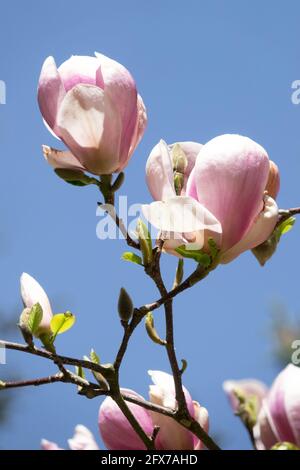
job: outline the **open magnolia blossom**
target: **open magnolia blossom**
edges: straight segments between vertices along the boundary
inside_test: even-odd
[[[54,135],[64,142],[70,151],[60,151],[47,146],[43,147],[45,157],[54,169],[86,170],[96,175],[109,174],[123,170],[141,139],[145,129],[147,120],[145,107],[142,98],[137,94],[136,85],[133,78],[126,68],[117,62],[101,54],[96,53],[95,57],[83,56],[73,56],[57,68],[53,57],[48,57],[43,64],[38,87],[38,100],[41,112],[47,125]]]
[[[161,414],[151,412],[135,404],[128,402],[128,406],[147,434],[151,436],[155,425],[160,427],[156,440],[156,448],[159,450],[200,450],[204,447],[199,439],[172,419]],[[101,405],[99,413],[99,425],[101,436],[108,450],[146,450],[145,446],[133,429],[114,401],[108,396]],[[174,409],[176,405],[174,383],[173,377],[165,372],[157,371],[148,371],[154,384],[150,386],[149,394],[151,402]],[[195,418],[206,431],[208,430],[208,414],[207,410],[192,399],[188,391],[184,388],[185,395],[190,415]],[[122,389],[122,392],[142,400],[144,399],[133,390]]]
[[[36,336],[39,336],[41,334],[51,332],[50,324],[53,314],[50,302],[48,297],[46,293],[39,283],[31,276],[24,272],[21,276],[20,281],[21,295],[25,308],[31,309],[35,304],[39,303],[42,308],[43,312],[43,316],[37,332],[36,331]]]
[[[271,449],[277,442],[287,442],[300,447],[300,368],[290,363],[277,377],[269,390],[264,384],[256,380],[228,381],[224,382],[224,389],[228,396],[234,411],[237,411],[238,403],[235,392],[237,392],[247,398],[255,396],[257,398],[258,412],[257,422],[254,428],[254,434],[257,448],[260,450]]]
[[[92,433],[83,425],[76,425],[74,435],[71,439],[68,439],[68,445],[71,450],[99,450],[99,448]],[[59,447],[56,443],[43,439],[41,442],[41,446],[43,450],[64,450]]]
[[[142,206],[144,215],[149,222],[164,233],[166,240],[164,249],[176,255],[175,248],[184,244],[192,249],[206,249],[208,237],[212,237],[220,249],[222,263],[230,262],[240,254],[261,244],[270,236],[278,220],[278,208],[274,199],[279,191],[279,172],[277,167],[269,158],[263,147],[247,137],[226,134],[215,138],[204,145],[189,142],[179,143],[184,155],[180,158],[174,154],[174,150],[162,141],[150,153],[146,167],[147,184],[155,202]]]

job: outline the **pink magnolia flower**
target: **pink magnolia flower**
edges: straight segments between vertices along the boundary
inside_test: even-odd
[[[156,448],[162,450],[199,450],[203,448],[201,441],[188,431],[170,418],[154,412],[151,412],[133,403],[127,402],[129,407],[147,434],[151,435],[155,425],[159,426],[160,430],[156,439]],[[99,427],[102,438],[105,444],[109,450],[145,450],[144,444],[136,434],[129,423],[113,400],[108,396],[102,404],[99,411]],[[174,409],[176,405],[174,384],[173,377],[166,373],[159,371],[148,371],[154,384],[149,387],[150,402]],[[208,413],[206,409],[193,401],[188,391],[184,389],[188,407],[191,414],[201,425],[206,430],[208,430]],[[143,398],[132,390],[122,389],[123,393],[143,400]]]
[[[38,330],[35,334],[36,336],[40,336],[40,334],[50,332],[50,324],[53,314],[50,302],[48,297],[44,290],[41,286],[33,277],[26,273],[21,274],[20,282],[21,294],[23,302],[25,307],[31,309],[35,304],[39,303],[42,308],[43,312],[43,317],[38,329]]]
[[[265,150],[251,139],[237,135],[223,135],[213,139],[201,147],[196,157],[186,154],[188,162],[186,175],[187,180],[180,195],[175,195],[174,177],[170,151],[165,143],[161,141],[159,150],[155,147],[149,157],[146,168],[147,184],[156,202],[143,206],[143,212],[147,220],[157,228],[164,232],[174,233],[179,235],[166,242],[166,247],[171,249],[184,243],[194,249],[201,249],[209,236],[213,237],[219,246],[222,255],[221,262],[226,263],[232,260],[245,251],[253,248],[264,242],[271,234],[278,220],[278,208],[276,202],[268,193],[268,190],[275,198],[279,189],[279,174],[277,166],[271,162]],[[194,144],[195,152],[198,147]]]
[[[44,146],[44,155],[53,168],[73,169],[82,171],[86,170],[97,175],[109,174],[123,170],[141,139],[145,129],[147,119],[145,107],[142,99],[137,93],[135,82],[127,69],[115,61],[101,54],[96,53],[95,57],[79,56],[73,56],[57,68],[53,57],[48,57],[43,64],[38,87],[38,100],[41,112],[48,127],[55,135],[65,143],[69,150],[63,152]]]
[[[246,396],[253,395],[258,398],[258,408],[259,410],[257,422],[254,428],[254,434],[256,441],[257,449],[262,450],[269,449],[279,442],[289,442],[299,447],[300,445],[300,368],[290,363],[277,377],[269,390],[261,383],[257,381],[227,381],[224,385],[225,391],[229,394],[229,398],[233,407],[234,411],[236,411],[237,402],[233,396],[233,390],[237,389],[243,392]]]
[[[71,450],[100,450],[95,440],[93,435],[85,426],[81,425],[77,425],[75,428],[75,432],[73,437],[67,441]],[[41,442],[41,446],[43,450],[64,450],[59,447],[56,443],[43,439]]]

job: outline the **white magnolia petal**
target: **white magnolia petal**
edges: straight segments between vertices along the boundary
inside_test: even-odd
[[[99,446],[97,444],[93,435],[90,431],[89,429],[82,425],[77,425],[75,428],[75,432],[73,438],[69,439],[68,442],[69,446],[71,450],[99,450]]]
[[[147,205],[142,205],[142,210],[145,217],[154,227],[166,232],[172,232],[185,233],[208,229],[213,232],[221,233],[222,229],[218,220],[202,205],[191,197],[183,196],[176,196],[165,201],[156,201]]]

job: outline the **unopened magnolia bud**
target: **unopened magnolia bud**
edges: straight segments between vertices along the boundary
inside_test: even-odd
[[[146,330],[151,340],[157,344],[164,346],[167,344],[166,341],[161,339],[158,334],[155,328],[154,324],[154,320],[152,312],[150,312],[146,315],[145,324]]]
[[[172,156],[173,170],[184,175],[188,164],[187,158],[180,144],[176,143],[172,148],[172,152],[171,154]]]
[[[134,306],[133,308],[133,303],[130,296],[124,288],[121,288],[119,296],[118,305],[118,310],[120,318],[122,321],[127,323],[131,318],[132,317]]]
[[[139,241],[141,250],[143,257],[143,262],[144,266],[148,266],[152,261],[153,254],[152,253],[152,243],[149,231],[148,231],[147,227],[143,221],[139,219],[137,223],[136,231]]]
[[[272,197],[275,200],[277,196],[280,188],[280,176],[278,167],[274,162],[270,160],[269,164],[270,166],[268,179],[267,184],[265,190],[267,191],[268,195]]]
[[[75,170],[61,169],[58,168],[54,170],[55,172],[60,178],[69,183],[76,186],[84,186],[92,184],[98,184],[98,181],[94,178],[92,178],[88,176],[84,173],[78,170]]]

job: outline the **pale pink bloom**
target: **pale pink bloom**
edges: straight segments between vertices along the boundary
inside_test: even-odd
[[[99,450],[99,447],[96,442],[93,435],[85,426],[81,425],[77,425],[75,428],[74,436],[68,440],[69,448],[72,450]],[[57,444],[43,439],[41,442],[41,446],[43,450],[64,450],[59,448]]]
[[[203,448],[201,441],[188,431],[170,418],[157,413],[151,412],[135,404],[127,402],[129,407],[147,434],[151,436],[155,425],[160,426],[160,430],[156,439],[156,447],[160,450],[199,450]],[[109,450],[145,450],[144,444],[136,434],[118,407],[112,399],[109,397],[105,399],[100,408],[99,415],[99,428],[104,442]],[[173,377],[166,373],[159,371],[148,371],[155,385],[150,386],[149,396],[151,402],[157,404],[174,409],[176,405],[174,384]],[[201,425],[206,430],[208,430],[208,414],[206,409],[193,401],[188,391],[184,389],[188,407],[191,414]],[[143,400],[143,398],[132,390],[122,389],[123,393]]]
[[[160,158],[156,147],[151,153],[146,167],[147,181],[151,194],[159,201],[143,207],[143,212],[148,221],[163,232],[178,232],[177,240],[167,241],[167,248],[171,241],[172,249],[184,242],[193,249],[204,247],[208,236],[212,236],[218,244],[222,254],[221,262],[226,263],[232,260],[244,251],[254,248],[266,240],[272,232],[278,220],[278,208],[275,201],[266,191],[276,197],[279,189],[279,175],[277,167],[270,161],[266,152],[261,146],[249,138],[237,135],[223,135],[213,139],[200,148],[194,167],[188,176],[184,196],[177,196],[174,203],[174,188],[171,161],[166,144],[160,146]],[[184,212],[182,207],[192,206],[187,218],[183,216]],[[197,203],[197,210],[190,204],[190,197]],[[194,230],[190,230],[193,224]],[[193,217],[189,216],[192,211]]]
[[[109,174],[123,170],[142,137],[145,129],[147,120],[145,107],[142,98],[137,94],[136,85],[128,70],[117,62],[97,52],[95,57],[81,56],[73,56],[57,68],[53,57],[48,57],[43,64],[38,87],[38,100],[41,112],[48,127],[54,135],[63,141],[70,150],[66,153],[48,147],[44,147],[44,154],[49,163],[55,168],[86,170],[97,175]]]
[[[279,442],[289,442],[299,447],[300,445],[300,368],[290,363],[277,377],[269,390],[260,382],[255,380],[227,381],[224,384],[224,388],[229,398],[234,411],[236,411],[238,403],[234,395],[233,390],[237,390],[243,393],[247,397],[256,396],[258,403],[258,418],[254,430],[256,445],[259,450],[269,449]]]
[[[20,282],[21,294],[24,305],[27,308],[32,308],[35,304],[39,303],[42,308],[43,312],[43,317],[36,334],[38,336],[42,333],[46,333],[52,330],[50,328],[50,323],[53,316],[51,305],[48,297],[46,293],[39,283],[31,276],[26,273],[21,274]]]

